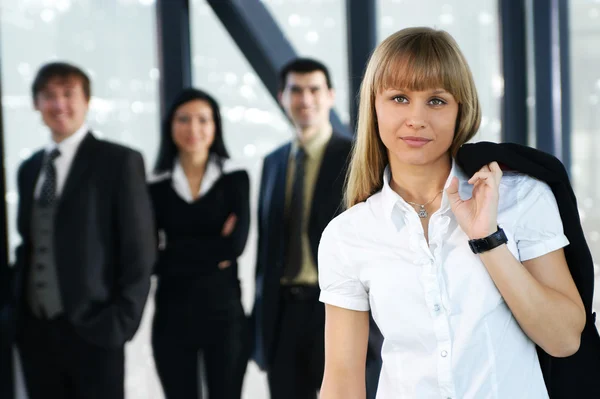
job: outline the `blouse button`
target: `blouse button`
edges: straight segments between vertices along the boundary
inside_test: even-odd
[[[435,312],[441,311],[440,310],[440,305],[436,304],[435,303],[434,307],[433,307]]]
[[[443,350],[441,353],[441,356],[445,358],[445,356],[446,358],[448,354],[447,351]]]

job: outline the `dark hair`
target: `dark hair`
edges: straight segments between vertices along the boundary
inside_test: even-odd
[[[32,85],[32,91],[33,101],[35,102],[38,94],[43,91],[49,82],[54,79],[63,79],[75,78],[80,79],[85,96],[89,100],[91,96],[91,85],[89,77],[83,70],[76,66],[65,62],[52,62],[42,66],[38,71]]]
[[[215,126],[215,135],[214,140],[208,152],[215,155],[219,158],[220,164],[225,159],[230,157],[225,146],[222,129],[222,122],[218,104],[214,98],[206,92],[193,88],[187,88],[179,93],[171,105],[162,123],[160,148],[154,170],[156,174],[172,170],[175,159],[178,153],[178,149],[172,138],[172,123],[176,110],[182,105],[191,101],[197,100],[206,101],[212,109],[213,119]]]
[[[322,63],[316,60],[309,58],[296,58],[284,65],[279,74],[279,90],[282,91],[285,89],[287,78],[290,73],[301,73],[299,74],[309,73],[317,71],[321,71],[325,76],[327,85],[329,89],[333,88],[328,68]]]

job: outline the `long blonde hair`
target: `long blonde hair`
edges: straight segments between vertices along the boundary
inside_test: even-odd
[[[419,91],[434,88],[442,88],[452,94],[459,105],[454,138],[449,151],[453,157],[460,147],[474,136],[480,126],[481,112],[478,97],[470,69],[456,42],[447,32],[421,27],[402,29],[391,35],[378,45],[371,56],[361,85],[356,137],[346,182],[345,201],[347,208],[364,201],[383,187],[383,172],[388,162],[387,150],[379,136],[375,105],[376,94],[386,89],[397,88]]]

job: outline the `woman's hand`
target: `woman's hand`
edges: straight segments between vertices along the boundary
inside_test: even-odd
[[[231,261],[227,260],[223,260],[218,263],[218,268],[221,270],[228,268],[230,265],[231,267]]]
[[[227,237],[231,235],[234,229],[237,222],[237,216],[233,213],[228,216],[223,226],[221,234],[223,237]]]
[[[499,187],[502,176],[502,171],[497,162],[493,162],[481,168],[467,183],[474,185],[472,198],[465,201],[460,198],[458,190],[458,181],[457,176],[453,178],[450,185],[446,190],[453,211],[460,226],[470,239],[475,239],[484,238],[492,234],[497,231],[497,216],[499,196]]]
[[[234,230],[237,222],[237,216],[232,213],[227,218],[223,226],[221,233],[222,237],[229,237]],[[223,260],[218,263],[218,268],[222,270],[228,268],[231,264],[231,260]]]

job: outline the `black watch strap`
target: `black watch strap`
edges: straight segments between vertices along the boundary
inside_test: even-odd
[[[477,254],[482,253],[488,251],[508,242],[508,240],[502,228],[498,227],[498,230],[494,233],[487,237],[479,239],[469,240],[469,245],[473,253]]]

